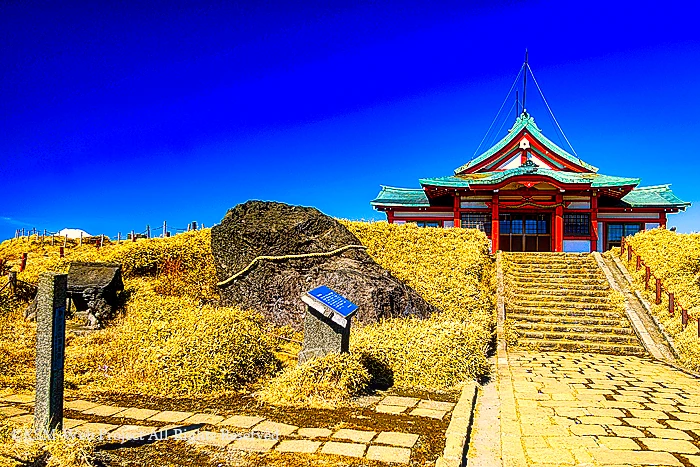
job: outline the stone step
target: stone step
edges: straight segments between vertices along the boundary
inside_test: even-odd
[[[510,290],[514,297],[521,299],[526,299],[530,297],[534,299],[551,300],[584,300],[588,299],[599,300],[607,300],[611,292],[606,289],[595,289],[591,290],[587,289],[573,290],[567,288],[545,289],[534,287],[528,288],[514,288]]]
[[[527,308],[510,305],[506,305],[506,310],[508,317],[511,314],[527,314],[533,316],[549,316],[547,315],[560,316],[587,317],[592,318],[615,319],[619,319],[623,316],[616,311],[596,310],[571,309],[567,308]]]
[[[538,315],[519,313],[508,313],[507,318],[518,323],[551,323],[566,325],[581,325],[604,326],[625,326],[630,324],[623,317],[612,318],[602,318],[582,316],[569,316],[556,314]]]
[[[602,342],[615,343],[620,343],[630,345],[639,345],[638,338],[634,335],[619,335],[607,333],[598,333],[594,332],[584,333],[561,332],[551,331],[533,331],[525,329],[517,329],[518,335],[526,339],[539,339],[551,341],[555,340],[582,341],[596,343]]]
[[[506,281],[510,289],[544,290],[553,289],[559,290],[563,289],[572,290],[609,290],[609,285],[607,281],[603,280],[596,280],[592,282],[574,282],[559,280],[552,280],[536,282],[524,280],[510,279]]]
[[[565,351],[578,352],[601,353],[621,355],[627,355],[642,356],[646,355],[645,349],[639,345],[624,345],[616,343],[606,343],[598,342],[594,343],[562,340],[551,341],[524,339],[519,339],[516,347],[523,349],[533,349],[543,351]]]
[[[526,270],[530,269],[547,270],[570,270],[568,269],[578,270],[582,269],[587,270],[591,269],[594,270],[599,268],[596,262],[576,262],[546,263],[538,262],[528,263],[522,262],[524,263],[511,263],[507,266],[511,269]]]
[[[557,308],[591,310],[602,310],[604,311],[613,310],[613,306],[608,299],[598,299],[589,301],[581,300],[573,300],[569,301],[561,300],[519,300],[515,298],[508,301],[508,304],[512,306],[529,309],[536,308]]]
[[[601,271],[590,273],[555,273],[551,272],[545,273],[508,273],[508,276],[537,281],[544,279],[566,279],[570,280],[591,279],[605,279],[605,277]]]
[[[564,323],[540,322],[525,322],[519,321],[514,325],[518,332],[546,332],[588,334],[611,334],[623,336],[636,335],[628,323],[618,322],[616,326],[600,325],[588,325]]]

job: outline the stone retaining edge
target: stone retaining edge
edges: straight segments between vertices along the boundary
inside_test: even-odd
[[[445,434],[446,442],[443,454],[436,461],[436,467],[462,467],[466,456],[472,424],[474,419],[474,411],[476,404],[478,386],[476,382],[470,380],[463,388],[459,399],[453,411],[451,420]]]

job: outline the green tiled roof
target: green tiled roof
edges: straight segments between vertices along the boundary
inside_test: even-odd
[[[585,168],[593,172],[598,172],[597,168],[586,163],[580,159],[561,148],[544,136],[535,123],[534,118],[524,112],[522,115],[517,118],[515,123],[506,136],[489,149],[480,155],[459,168],[455,169],[454,173],[458,174],[480,163],[508,145],[521,130],[526,129],[538,140],[559,156],[575,164]]]
[[[399,188],[384,186],[382,186],[377,198],[371,201],[372,206],[380,205],[385,206],[427,207],[431,205],[430,204],[425,192],[422,188],[416,189]]]
[[[635,188],[620,200],[632,207],[680,207],[684,208],[690,206],[691,203],[683,201],[672,192],[668,185],[661,185]]]
[[[639,183],[640,179],[610,176],[594,173],[579,173],[560,171],[530,166],[523,166],[515,168],[496,172],[489,172],[434,178],[419,179],[421,186],[436,186],[458,188],[465,188],[474,185],[497,184],[517,175],[539,175],[549,177],[562,183],[573,184],[589,184],[593,187],[613,187],[635,185]]]

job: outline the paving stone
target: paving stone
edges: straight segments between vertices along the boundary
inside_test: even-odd
[[[418,403],[420,399],[412,397],[386,396],[381,402],[382,405],[387,405],[407,407],[413,407]]]
[[[602,417],[617,417],[621,418],[627,416],[622,411],[618,409],[608,408],[600,408],[592,407],[586,410],[590,411],[590,415]]]
[[[629,438],[621,437],[617,437],[601,436],[596,439],[604,447],[609,449],[618,450],[637,450],[641,449],[639,445],[633,440]]]
[[[419,408],[444,411],[449,412],[455,407],[455,403],[449,402],[444,402],[428,400],[421,400],[418,405],[418,409]]]
[[[322,446],[321,453],[325,454],[338,455],[359,458],[363,457],[366,447],[367,446],[363,444],[349,443],[329,441]]]
[[[17,425],[33,424],[34,422],[34,416],[30,414],[26,414],[24,415],[20,415],[14,416],[8,419],[12,424]]]
[[[66,401],[64,403],[64,408],[78,411],[82,412],[98,406],[101,404],[78,399],[80,400]]]
[[[681,430],[700,430],[700,423],[695,422],[691,422],[679,420],[666,420],[666,422],[673,428]]]
[[[408,464],[410,461],[411,450],[406,448],[381,446],[369,446],[366,457],[369,460],[374,460],[389,463],[393,463]]]
[[[657,420],[665,419],[669,418],[666,413],[652,410],[644,410],[630,409],[629,411],[633,417],[639,418],[643,418]]]
[[[238,435],[231,433],[223,433],[208,431],[198,431],[193,435],[187,437],[187,443],[222,448],[223,448],[230,444],[235,440],[238,439]]]
[[[86,423],[88,422],[85,420],[72,419],[64,418],[63,421],[63,429],[66,430],[70,430]]]
[[[569,436],[563,437],[547,437],[545,442],[555,448],[562,449],[587,448],[596,448],[599,446],[595,438],[590,436],[579,436],[575,437]],[[547,446],[539,446],[543,448]]]
[[[607,433],[603,427],[599,425],[573,425],[569,427],[571,432],[575,435],[580,436],[605,436]]]
[[[322,443],[318,441],[302,440],[284,440],[274,449],[280,452],[307,453],[315,453],[318,449]]]
[[[638,429],[625,426],[611,426],[610,428],[617,436],[631,438],[644,437],[645,435]]]
[[[99,405],[82,411],[83,414],[89,415],[93,415],[101,417],[109,417],[117,414],[127,409],[122,407],[106,405]]]
[[[273,439],[265,439],[250,437],[244,437],[234,440],[227,449],[251,452],[266,452],[272,449],[279,440]]]
[[[363,396],[358,398],[354,400],[354,405],[358,407],[368,407],[374,405],[378,403],[382,400],[382,396]]]
[[[136,425],[124,425],[109,433],[109,438],[115,440],[125,442],[133,439],[146,438],[150,436],[150,435],[159,431],[159,427],[151,427]]]
[[[551,439],[555,437],[545,439],[543,436],[523,436],[521,439],[524,447],[532,449],[537,449],[541,448],[542,449],[550,447],[546,439]]]
[[[181,423],[190,425],[198,424],[204,424],[215,425],[223,421],[225,417],[211,414],[198,413],[186,419]]]
[[[583,416],[578,418],[579,421],[584,424],[605,425],[620,425],[623,423],[619,419],[611,417],[587,416]]]
[[[700,406],[691,406],[679,405],[678,408],[682,411],[690,413],[700,414]]]
[[[108,424],[104,423],[99,423],[89,422],[84,424],[83,424],[74,429],[74,432],[85,434],[93,436],[105,436],[109,433],[117,429],[119,425]]]
[[[28,414],[27,410],[19,408],[12,406],[8,406],[6,407],[0,407],[0,414],[5,416],[7,417],[11,417],[23,414]]]
[[[224,420],[217,425],[222,426],[234,426],[240,428],[248,429],[251,428],[264,420],[264,417],[254,416],[239,415],[235,415]]]
[[[680,412],[673,412],[672,414],[674,415],[681,420],[695,422],[700,423],[700,414],[696,414]]]
[[[341,429],[332,435],[332,438],[348,440],[353,441],[359,443],[368,443],[375,437],[376,433],[375,431],[367,431],[348,429]]]
[[[331,436],[332,432],[330,429],[320,428],[299,428],[297,433],[300,437],[309,438],[326,438]]]
[[[552,464],[561,466],[564,465],[575,465],[576,462],[573,456],[568,450],[549,448],[547,449],[526,449],[527,454],[535,464]]]
[[[256,424],[254,431],[258,432],[274,434],[278,436],[288,436],[299,428],[296,426],[274,422],[267,420],[257,425]]]
[[[195,414],[191,412],[169,411],[162,411],[148,418],[148,421],[160,422],[169,423],[179,423]]]
[[[437,419],[442,420],[447,413],[446,411],[442,410],[437,410],[421,408],[414,408],[410,413],[410,415],[415,416],[425,417]]]
[[[700,467],[700,456],[695,456],[687,455],[689,456],[685,456],[690,464],[691,465],[695,467]]]
[[[673,429],[648,428],[648,431],[658,438],[672,439],[687,440],[692,440],[693,438],[685,432],[679,430]]]
[[[146,420],[160,412],[156,410],[136,408],[131,407],[115,415],[116,418],[128,418],[138,420]]]
[[[397,414],[398,414],[402,413],[407,410],[407,407],[401,406],[396,406],[380,404],[375,407],[375,409],[378,413]]]
[[[689,442],[684,440],[677,440],[654,438],[645,438],[641,440],[650,450],[686,454],[697,454],[700,450],[700,449]]]
[[[399,432],[381,432],[373,442],[379,444],[385,444],[389,445],[409,448],[413,448],[419,438],[419,435],[415,434]]]
[[[665,427],[654,420],[643,418],[623,418],[624,421],[633,426],[638,427],[642,427],[646,428],[647,427],[663,428]]]
[[[35,402],[35,395],[31,394],[14,394],[5,397],[2,399],[6,402],[14,403],[27,404]]]

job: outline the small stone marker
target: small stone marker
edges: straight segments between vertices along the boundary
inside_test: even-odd
[[[320,286],[301,296],[303,302],[307,304],[304,325],[304,339],[303,348],[299,354],[299,363],[303,363],[310,359],[324,356],[333,353],[347,353],[349,349],[350,326],[352,316],[356,313],[358,306],[326,286]]]
[[[63,414],[63,394],[65,343],[65,314],[67,279],[67,275],[47,272],[40,275],[37,297],[37,321],[36,392],[34,428],[37,433],[49,433],[62,430]]]

